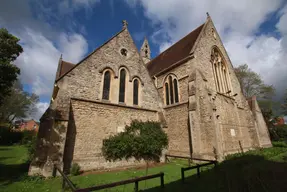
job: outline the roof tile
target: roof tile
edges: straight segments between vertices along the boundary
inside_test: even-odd
[[[204,25],[203,23],[202,25],[197,28],[177,42],[165,51],[152,60],[147,64],[147,68],[151,76],[153,76],[160,72],[169,67],[175,63],[183,59],[188,56],[195,43],[195,42],[199,35]]]

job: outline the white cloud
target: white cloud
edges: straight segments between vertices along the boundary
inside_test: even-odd
[[[1,27],[5,27],[13,34],[19,37],[21,40],[20,42],[24,50],[24,51],[14,63],[21,69],[20,79],[22,84],[29,85],[32,89],[32,91],[41,97],[48,98],[51,96],[56,70],[61,52],[63,55],[63,59],[71,62],[76,63],[87,53],[88,47],[87,41],[82,35],[71,30],[66,30],[62,25],[59,29],[47,23],[47,19],[53,19],[58,18],[59,14],[57,9],[60,1],[33,1],[32,3],[27,0],[20,1],[14,0],[1,2],[0,11],[0,15]],[[90,0],[70,0],[72,11],[82,9],[89,9],[96,4],[99,0],[94,1]],[[47,103],[40,103],[36,106],[41,108],[34,115],[38,117],[42,115],[43,108],[47,106]],[[37,8],[38,12],[34,14],[32,12],[33,6]],[[76,22],[74,27],[79,26]],[[55,22],[58,20],[52,20]],[[15,6],[16,4],[20,6]]]
[[[33,119],[37,121],[39,121],[39,119],[40,119],[42,115],[46,110],[49,106],[49,103],[44,102],[40,102],[36,104],[36,109],[37,109],[34,114],[30,115],[32,116],[28,118],[31,119]]]
[[[259,31],[259,26],[266,20],[270,13],[274,12],[280,8],[284,0],[243,0],[239,1],[235,0],[203,0],[199,1],[195,0],[165,0],[164,3],[154,3],[154,0],[124,0],[132,7],[139,5],[143,7],[145,15],[156,28],[152,37],[152,41],[158,44],[160,51],[165,50],[169,45],[174,43],[201,24],[206,21],[206,12],[209,12],[222,39],[234,65],[236,66],[240,64],[247,63],[252,69],[261,74],[266,83],[274,85],[277,89],[278,97],[282,96],[283,90],[287,88],[286,82],[287,76],[283,71],[287,71],[286,58],[287,60],[287,4],[280,12],[280,20],[276,26],[283,37],[279,40],[274,37],[266,35],[262,35],[257,38],[254,34]]]
[[[32,88],[33,92],[40,96],[50,96],[52,89],[59,58],[62,52],[63,54],[63,58],[68,61],[76,63],[86,54],[88,46],[86,40],[82,35],[78,34],[74,34],[68,35],[62,32],[59,36],[59,39],[55,39],[55,42],[59,42],[57,46],[50,40],[43,36],[43,34],[30,29],[26,29],[19,35],[24,51],[19,57],[16,61],[16,65],[21,69],[21,76],[20,76],[22,84],[29,84]]]
[[[90,11],[96,4],[100,2],[100,0],[63,0],[58,4],[58,10],[60,14],[70,14],[83,8],[87,11]]]
[[[50,97],[53,88],[53,84],[55,79],[55,75],[60,55],[63,53],[63,59],[71,62],[76,63],[86,54],[88,47],[87,41],[82,35],[78,34],[73,34],[69,35],[64,33],[59,34],[59,38],[54,41],[59,43],[57,45],[45,37],[41,32],[37,32],[31,29],[25,29],[19,35],[24,51],[17,59],[15,63],[21,70],[20,80],[22,84],[29,84],[32,88],[32,92],[40,96]],[[47,108],[49,104],[44,102],[40,102],[36,105],[37,111],[31,116],[38,121],[39,118]]]

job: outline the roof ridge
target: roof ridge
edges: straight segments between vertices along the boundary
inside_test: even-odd
[[[76,64],[74,64],[74,67],[73,67],[60,77],[58,79],[57,78],[55,82],[59,81],[61,79],[67,74],[79,65],[85,60],[93,54],[102,47],[113,39],[125,30],[127,30],[127,28],[123,28],[123,29],[119,31],[119,32],[114,35],[109,39],[106,41],[101,45],[95,49],[81,60]]]

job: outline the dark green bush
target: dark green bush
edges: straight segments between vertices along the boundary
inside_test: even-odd
[[[269,128],[269,130],[270,136],[272,141],[283,141],[285,140],[286,142],[287,138],[287,125],[277,125],[279,126],[275,126],[271,128]]]
[[[158,162],[162,154],[162,150],[167,147],[168,143],[168,138],[165,132],[161,129],[160,123],[156,122],[148,121],[149,122],[132,121],[131,126],[126,126],[125,131],[109,137],[109,138],[104,140],[102,150],[104,156],[108,161],[112,161],[126,159],[133,157],[137,160],[154,161]]]
[[[287,142],[285,141],[273,141],[272,143],[273,147],[280,147],[287,148]]]
[[[36,139],[37,135],[35,131],[22,131],[24,132],[16,131],[12,130],[7,127],[0,127],[0,145],[4,145],[21,144],[26,145],[28,149],[28,155],[29,153],[28,160],[29,161],[31,161],[34,153],[35,151],[36,143]]]
[[[80,171],[81,168],[80,167],[77,163],[73,163],[70,170],[71,175],[76,176],[76,175],[80,175],[81,172]]]
[[[26,130],[21,132],[22,134],[21,144],[28,144],[34,141],[36,137],[36,132],[34,131],[33,131]]]
[[[33,158],[36,148],[37,138],[37,137],[34,133],[34,136],[29,139],[31,140],[27,141],[27,139],[25,144],[27,148],[28,152],[28,161],[31,162]]]
[[[1,126],[0,129],[0,144],[3,145],[9,145],[17,143],[20,143],[22,138],[22,133],[20,132],[16,132],[7,127],[5,127]]]

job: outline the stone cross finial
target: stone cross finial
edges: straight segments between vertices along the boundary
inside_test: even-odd
[[[123,27],[123,29],[127,28],[128,24],[129,23],[125,20],[122,21]]]

